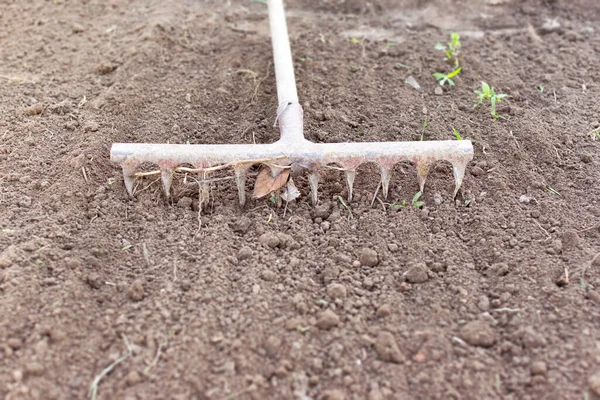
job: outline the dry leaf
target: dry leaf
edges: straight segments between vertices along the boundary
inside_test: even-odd
[[[271,168],[264,165],[257,177],[254,188],[253,195],[254,199],[262,198],[284,186],[287,182],[289,177],[289,169],[285,169],[280,172],[277,176],[273,177]]]
[[[286,187],[283,191],[280,196],[284,201],[288,202],[294,200],[300,196],[300,192],[299,191],[295,185],[292,178],[291,177],[287,183]]]

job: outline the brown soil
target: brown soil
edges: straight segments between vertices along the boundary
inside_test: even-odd
[[[462,0],[288,1],[288,15],[300,95],[305,109],[306,135],[316,141],[418,140],[426,119],[425,140],[453,139],[452,126],[475,143],[476,154],[456,202],[452,200],[452,171],[440,163],[428,178],[423,209],[390,210],[386,203],[411,199],[418,189],[414,167],[397,167],[389,200],[370,202],[379,178],[372,166],[361,167],[350,214],[337,198],[346,194],[341,175],[332,172],[321,189],[321,205],[313,210],[306,195],[283,211],[266,200],[253,201],[241,211],[232,181],[216,182],[198,228],[197,191],[178,181],[172,202],[165,201],[158,183],[150,179],[139,182],[136,199],[126,197],[119,168],[108,161],[112,142],[233,143],[271,142],[279,136],[272,126],[277,102],[265,5],[248,1],[3,1],[0,26],[0,399],[84,399],[95,377],[127,352],[126,337],[132,352],[98,383],[99,399],[582,399],[600,395],[600,144],[592,131],[600,126],[600,7],[596,0]],[[456,29],[463,35],[463,70],[453,87],[436,96],[433,72],[451,70],[434,46]],[[472,109],[481,79],[510,96],[498,109],[503,119],[493,121],[487,109]],[[556,18],[561,27],[549,33],[541,29],[546,19]],[[418,91],[403,82],[411,74],[423,87]],[[307,183],[299,178],[299,188],[307,194]],[[349,37],[367,38],[356,45]]]

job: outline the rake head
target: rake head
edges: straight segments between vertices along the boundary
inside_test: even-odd
[[[174,172],[198,173],[205,182],[208,173],[228,168],[233,169],[238,189],[240,205],[244,205],[246,198],[245,186],[247,171],[255,164],[268,164],[271,168],[271,173],[275,178],[283,169],[304,170],[308,173],[312,203],[317,204],[319,177],[322,171],[335,165],[344,171],[348,188],[348,201],[352,200],[354,182],[357,168],[366,162],[375,163],[380,167],[383,195],[387,198],[392,170],[396,164],[407,161],[416,165],[421,193],[430,169],[438,160],[452,163],[455,182],[454,197],[462,184],[467,164],[473,159],[473,148],[470,141],[373,142],[369,143],[316,143],[306,140],[303,133],[303,112],[297,95],[291,54],[282,0],[269,0],[269,13],[274,56],[278,96],[281,102],[276,114],[280,130],[280,140],[271,144],[192,145],[182,144],[151,144],[117,143],[112,145],[110,160],[122,166],[125,185],[129,194],[133,195],[135,178],[149,174],[137,172],[142,163],[151,163],[158,166],[165,194],[168,198]],[[182,166],[191,164],[193,168]]]

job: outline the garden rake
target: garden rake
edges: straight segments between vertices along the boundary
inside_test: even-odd
[[[245,186],[247,173],[250,167],[259,164],[268,165],[272,178],[276,178],[286,169],[307,171],[312,203],[316,206],[319,177],[322,172],[333,165],[344,171],[348,190],[348,201],[352,200],[354,182],[357,168],[362,164],[368,162],[376,163],[380,167],[382,195],[387,198],[392,170],[399,162],[407,161],[416,165],[419,184],[422,193],[429,169],[435,162],[443,160],[452,163],[455,182],[454,197],[461,186],[467,165],[473,157],[472,142],[465,140],[398,142],[314,143],[305,138],[303,132],[303,111],[298,99],[291,52],[282,0],[268,0],[268,7],[279,105],[277,110],[275,123],[279,125],[281,139],[271,144],[229,144],[207,145],[114,143],[111,150],[111,160],[123,167],[124,182],[129,195],[133,196],[135,178],[149,173],[138,172],[143,162],[158,165],[159,170],[152,173],[161,174],[164,192],[168,199],[174,172],[197,173],[201,176],[200,182],[206,182],[207,175],[218,170],[233,169],[238,190],[240,205],[244,206],[246,198]],[[193,168],[183,166],[192,164]]]

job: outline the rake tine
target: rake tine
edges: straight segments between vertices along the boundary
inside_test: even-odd
[[[384,199],[387,199],[388,196],[389,186],[391,178],[392,167],[387,165],[381,165],[380,167],[382,188]]]
[[[129,196],[133,196],[134,185],[135,177],[135,167],[131,166],[126,163],[124,163],[122,168],[123,172],[124,183]]]
[[[356,170],[354,169],[350,169],[352,170],[348,170],[345,172],[347,185],[348,189],[348,202],[351,202],[353,197],[353,186],[356,175]]]
[[[455,188],[453,198],[455,198],[462,184],[463,179],[465,174],[468,161],[462,161],[464,162],[456,161],[452,163],[453,167],[453,171],[455,180]]]
[[[173,176],[173,169],[169,168],[164,168],[162,169],[161,170],[161,179],[164,192],[167,199],[170,198],[170,189],[172,184]]]
[[[420,189],[420,192],[423,193],[424,189],[425,181],[426,183],[427,176],[430,170],[431,164],[428,162],[419,162],[417,165],[417,173],[418,181]]]
[[[318,185],[319,177],[317,173],[311,173],[308,175],[308,179],[311,191],[311,198],[313,206],[317,205],[318,197]]]

